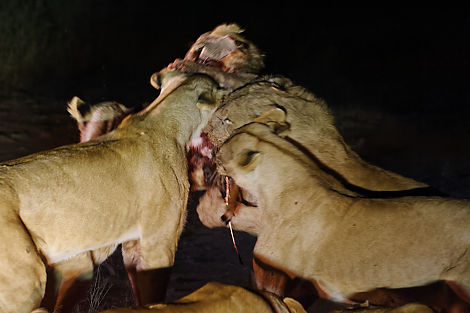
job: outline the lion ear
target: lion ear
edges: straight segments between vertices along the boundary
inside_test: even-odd
[[[246,172],[250,172],[255,169],[257,165],[258,165],[262,158],[262,153],[258,151],[249,150],[243,152],[238,162],[240,169]]]
[[[74,96],[68,103],[68,105],[67,110],[72,117],[79,122],[82,122],[87,112],[88,111],[84,109],[88,106],[84,105],[86,104],[83,100],[76,96]]]
[[[254,122],[262,123],[268,125],[277,135],[281,132],[290,128],[290,124],[286,121],[287,115],[285,110],[275,105],[269,108],[256,118],[255,117]]]
[[[209,110],[217,108],[217,107],[220,102],[220,98],[216,92],[212,91],[212,92],[208,91],[201,93],[201,94],[198,99],[197,103],[197,107],[201,110]]]
[[[283,301],[287,306],[292,313],[306,313],[306,312],[302,305],[294,299],[292,298],[287,297],[283,299]]]

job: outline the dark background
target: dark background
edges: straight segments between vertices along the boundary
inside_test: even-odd
[[[266,73],[282,74],[307,88],[326,101],[335,117],[337,126],[348,144],[366,160],[385,168],[430,184],[455,197],[470,198],[470,125],[468,118],[470,99],[469,83],[470,57],[470,13],[468,9],[409,9],[307,8],[292,2],[244,5],[233,2],[211,4],[141,0],[0,0],[0,161],[78,141],[78,132],[74,123],[67,115],[65,105],[75,94],[88,101],[117,100],[130,107],[152,101],[158,93],[149,85],[150,75],[178,57],[182,57],[199,35],[212,29],[219,24],[234,22],[246,29],[245,36],[259,46],[266,55]],[[232,247],[228,231],[224,229],[210,230],[201,225],[194,210],[195,200],[192,196],[189,212],[189,221],[181,238],[167,300],[173,300],[192,291],[211,279],[246,287],[254,238],[241,233],[235,234],[246,265],[240,265]],[[99,308],[132,304],[131,296],[124,273],[104,267],[104,275],[97,279],[90,297],[97,294],[96,290],[106,291]],[[120,258],[117,254],[109,263],[119,269]]]
[[[85,89],[96,89],[93,98],[116,99],[131,105],[150,100],[154,94],[148,83],[149,75],[165,66],[176,57],[183,57],[190,44],[202,33],[210,30],[220,23],[235,22],[247,30],[245,35],[259,46],[266,54],[267,72],[285,75],[304,85],[333,105],[352,104],[373,106],[391,110],[466,109],[469,100],[468,81],[470,46],[470,17],[468,9],[382,9],[308,8],[288,2],[238,7],[232,3],[210,5],[195,2],[190,6],[178,2],[168,3],[150,0],[127,1],[121,0],[3,0],[0,5],[0,53],[2,60],[0,75],[2,85],[9,87],[22,87],[36,92],[70,97],[77,94],[87,95]]]

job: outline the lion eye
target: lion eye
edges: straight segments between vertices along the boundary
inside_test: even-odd
[[[244,49],[248,48],[248,44],[239,40],[235,40],[235,43],[238,48],[246,48]]]
[[[229,125],[233,124],[231,120],[228,118],[226,118],[221,122],[225,125]]]

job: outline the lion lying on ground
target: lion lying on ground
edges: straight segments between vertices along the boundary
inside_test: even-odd
[[[306,313],[303,307],[296,301],[290,298],[281,299],[274,295],[267,292],[253,292],[241,287],[214,282],[210,282],[192,293],[170,304],[162,304],[150,305],[145,309],[134,309],[124,308],[107,310],[101,313],[141,313],[145,312],[152,313],[241,313],[247,312],[266,313]]]
[[[282,299],[268,292],[255,292],[236,286],[219,283],[210,282],[194,292],[170,304],[162,304],[150,305],[144,309],[137,309],[123,308],[107,310],[102,313],[199,313],[244,313],[249,312],[264,313],[307,313],[301,304],[291,298],[286,298]],[[426,306],[419,304],[410,304],[393,309],[381,308],[372,309],[370,308],[357,308],[353,310],[346,309],[334,311],[330,313],[346,313],[350,312],[359,313],[432,313],[433,311]]]
[[[138,273],[172,265],[179,236],[184,225],[186,203],[189,190],[186,155],[189,142],[202,128],[216,108],[220,97],[217,84],[207,76],[182,74],[175,72],[162,72],[164,90],[159,98],[138,114],[127,117],[118,128],[95,141],[58,148],[0,164],[0,173],[1,251],[0,262],[0,312],[30,312],[38,307],[44,294],[46,279],[45,264],[61,264],[65,272],[64,277],[76,277],[86,269],[90,269],[94,260],[94,252],[98,251],[100,261],[120,243],[124,243],[123,251],[126,267],[135,267]]]
[[[317,163],[307,156],[294,145],[276,135],[266,125],[254,123],[240,129],[221,147],[217,159],[226,175],[233,177],[236,183],[257,198],[259,214],[257,233],[258,238],[254,252],[260,259],[292,275],[315,280],[318,288],[333,299],[344,300],[354,293],[380,288],[401,288],[417,286],[443,280],[466,302],[470,304],[470,202],[438,197],[400,197],[392,199],[376,199],[366,198],[348,189],[332,175],[321,170]]]

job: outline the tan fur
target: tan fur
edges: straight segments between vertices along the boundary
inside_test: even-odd
[[[336,310],[330,313],[387,313],[433,313],[433,310],[426,306],[421,304],[412,303],[395,308],[381,308],[369,309],[357,310],[359,309],[351,310]]]
[[[274,129],[279,136],[292,138],[303,146],[326,166],[334,171],[347,182],[366,189],[376,191],[396,191],[426,187],[427,185],[380,168],[370,164],[361,159],[344,141],[341,135],[335,127],[333,118],[324,102],[302,87],[294,85],[290,80],[280,77],[272,77],[266,76],[228,95],[203,131],[207,132],[209,138],[216,146],[220,146],[236,129],[253,122],[264,123]],[[219,219],[227,209],[217,187],[203,195],[197,208],[200,220],[208,227],[225,227],[224,223]],[[258,215],[255,208],[239,203],[231,223],[236,230],[245,229],[253,235],[257,231],[251,227],[257,224]],[[251,196],[245,191],[245,199]],[[249,201],[256,204],[256,198]],[[210,199],[214,196],[218,196],[218,199]]]
[[[44,292],[46,276],[42,257],[51,265],[75,260],[76,256],[87,251],[109,254],[116,244],[129,241],[137,242],[132,251],[123,251],[131,256],[137,271],[172,266],[177,243],[185,220],[185,210],[189,187],[185,152],[190,139],[206,123],[218,103],[217,85],[206,77],[185,75],[185,80],[170,93],[166,93],[144,112],[129,117],[115,130],[95,141],[62,147],[0,164],[1,253],[0,260],[0,312],[29,312],[38,307]],[[204,105],[197,105],[200,98],[204,98]],[[106,256],[99,254],[98,259],[102,260]],[[213,99],[211,108],[208,99]]]
[[[360,158],[344,141],[334,124],[333,118],[324,102],[302,87],[294,85],[290,80],[280,77],[263,77],[257,82],[253,82],[243,88],[237,90],[224,99],[222,106],[216,112],[205,129],[211,141],[218,146],[223,142],[238,128],[255,121],[271,125],[281,137],[290,137],[302,145],[318,158],[325,165],[335,171],[351,184],[371,190],[383,191],[403,190],[427,186],[424,184],[369,164]]]
[[[218,158],[226,174],[234,178],[237,184],[257,197],[261,218],[258,233],[258,238],[254,251],[263,261],[280,269],[285,269],[297,276],[315,280],[330,297],[340,300],[354,293],[383,287],[400,288],[418,286],[441,280],[452,282],[451,287],[468,301],[470,292],[470,204],[466,201],[435,197],[405,197],[393,199],[367,199],[350,192],[332,176],[320,170],[317,164],[291,144],[273,133],[267,126],[255,123],[242,128],[221,147]]]
[[[151,305],[146,309],[137,309],[125,308],[108,310],[102,313],[142,313],[147,312],[151,313],[155,312],[168,313],[242,313],[248,312],[265,313],[307,313],[299,303],[292,299],[286,298],[284,301],[273,295],[267,293],[262,296],[259,294],[252,292],[241,287],[211,282],[192,293],[178,300],[171,304],[161,304]]]

